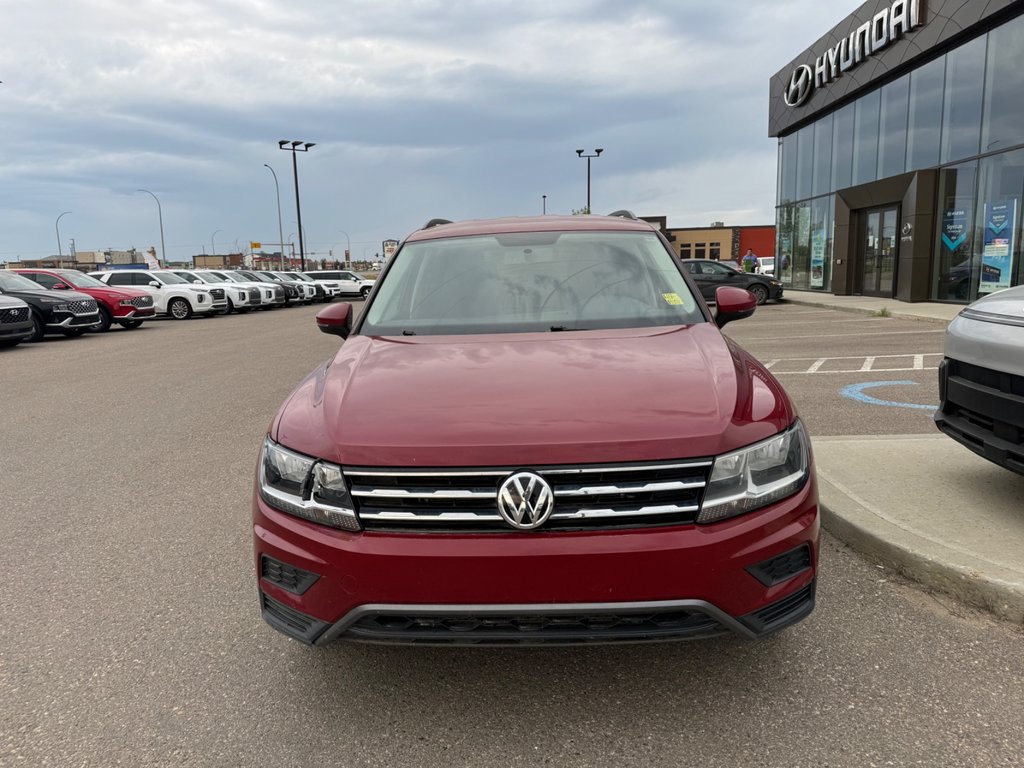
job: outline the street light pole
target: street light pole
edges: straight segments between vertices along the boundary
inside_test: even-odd
[[[586,212],[591,214],[591,159],[598,157],[603,153],[603,148],[596,148],[593,154],[584,154],[584,149],[577,149],[576,152],[579,157],[585,157],[587,160],[587,199]]]
[[[284,269],[284,247],[283,232],[280,199],[278,179],[273,168],[267,164],[263,166],[269,169],[274,178],[277,203],[277,208],[279,224],[279,244],[281,256],[281,260],[279,265],[282,270]]]
[[[297,152],[307,152],[316,144],[307,142],[299,141],[279,140],[279,149],[284,150],[291,151],[293,156],[293,167],[296,201],[296,206],[300,251],[300,259],[301,271],[305,272],[305,264],[304,241],[301,219],[301,214],[299,188],[297,168]]]
[[[351,257],[350,250],[350,240],[349,236],[347,232],[343,230],[339,230],[339,232],[345,235],[346,239],[345,264],[345,268],[348,269],[349,265],[348,263]]]
[[[218,233],[224,230],[218,230],[214,231],[211,235],[211,256],[216,256],[216,250],[214,242],[214,236]]]
[[[71,211],[65,211],[58,216],[55,223],[56,234],[57,238],[58,246],[58,253],[59,259],[62,258],[62,250],[61,239],[59,229],[59,222],[61,218],[65,215],[72,213]]]
[[[546,214],[546,199],[547,195],[545,194],[546,195],[542,195],[542,214]]]
[[[158,212],[160,229],[161,243],[161,258],[162,266],[166,266],[166,252],[164,238],[164,232],[162,220],[162,208],[159,200],[155,194],[148,190],[142,189],[138,189],[137,192],[143,192],[149,194],[156,202],[158,206]]]

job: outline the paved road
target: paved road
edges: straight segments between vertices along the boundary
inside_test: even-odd
[[[337,347],[337,339],[315,332],[312,307],[256,315],[148,324],[138,331],[21,347],[0,354],[0,415],[4,447],[0,467],[0,559],[5,567],[0,613],[0,765],[57,766],[681,766],[1021,765],[1024,753],[1024,634],[926,596],[825,538],[819,609],[803,624],[758,644],[728,639],[681,645],[532,650],[387,648],[342,645],[310,650],[265,627],[258,616],[248,528],[250,481],[259,441],[279,402],[303,374]],[[788,307],[778,307],[732,327],[736,336],[794,334]],[[835,382],[798,390],[814,430],[837,401],[815,402],[835,389]],[[793,343],[788,356],[817,357],[820,348]],[[769,340],[756,350],[784,356]]]

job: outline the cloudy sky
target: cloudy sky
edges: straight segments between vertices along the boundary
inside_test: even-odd
[[[158,207],[148,190],[160,199],[169,260],[279,241],[273,167],[279,180],[284,239],[298,242],[291,154],[278,149],[279,138],[317,143],[298,163],[306,250],[318,257],[342,253],[348,236],[353,258],[373,257],[384,238],[401,239],[433,216],[455,219],[540,213],[544,194],[549,214],[583,207],[586,202],[586,164],[574,150],[605,149],[592,164],[592,207],[598,213],[626,207],[641,215],[667,215],[670,226],[773,223],[776,145],[767,135],[768,78],[857,7],[808,0],[365,0],[1,0],[0,15],[6,35],[0,54],[0,261],[46,257],[57,253],[57,218],[64,253],[73,238],[78,251],[159,247]]]

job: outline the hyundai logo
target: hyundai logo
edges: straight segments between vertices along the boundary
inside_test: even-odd
[[[498,491],[497,502],[498,511],[504,520],[514,528],[522,530],[534,529],[546,522],[554,507],[554,497],[551,487],[543,478],[532,472],[515,472],[504,480]]]
[[[812,91],[813,77],[813,71],[809,65],[804,64],[797,67],[793,72],[791,76],[790,82],[784,93],[784,100],[788,107],[796,107],[802,105],[807,99]]]

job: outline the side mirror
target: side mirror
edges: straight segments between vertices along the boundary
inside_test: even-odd
[[[50,287],[53,290],[69,290],[69,288],[66,284],[62,283],[56,283]]]
[[[153,281],[149,281],[148,285],[151,287],[160,288],[162,284],[155,280],[151,280]]]
[[[348,338],[351,331],[351,324],[352,306],[348,303],[339,303],[328,306],[316,315],[316,322],[319,329],[324,333],[337,335],[344,339]]]
[[[717,306],[715,318],[716,325],[721,329],[726,323],[736,320],[744,319],[753,315],[757,304],[756,298],[749,290],[728,286],[722,286],[716,289],[716,302]]]

